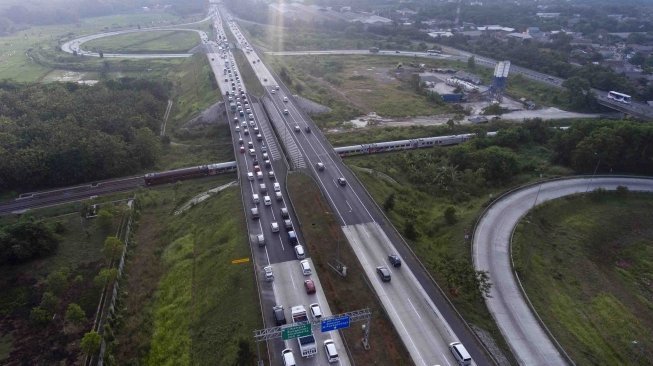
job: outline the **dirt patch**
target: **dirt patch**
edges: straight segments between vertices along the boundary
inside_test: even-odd
[[[401,342],[397,341],[399,337],[367,280],[364,271],[334,218],[330,208],[312,179],[304,174],[291,174],[288,180],[288,189],[302,226],[302,231],[312,259],[320,274],[320,280],[333,314],[368,308],[372,311],[371,332],[369,339],[371,350],[367,351],[362,346],[362,332],[359,324],[355,324],[341,332],[353,359],[351,364],[362,365],[405,365],[412,364],[409,354]],[[329,264],[333,264],[336,253],[340,253],[341,262],[348,267],[348,275],[343,279]]]
[[[187,122],[179,130],[188,132],[210,126],[218,124],[227,124],[225,106],[222,100],[215,103],[203,111],[198,115]]]
[[[298,103],[300,108],[307,113],[312,115],[331,112],[331,108],[302,97],[295,94],[294,98]]]

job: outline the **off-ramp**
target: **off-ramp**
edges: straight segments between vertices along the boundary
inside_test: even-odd
[[[653,192],[653,179],[642,177],[638,178],[609,176],[611,177],[586,177],[555,180],[529,186],[509,192],[495,201],[483,214],[478,223],[474,234],[473,247],[473,261],[476,269],[488,271],[492,282],[491,297],[485,299],[488,307],[506,340],[521,365],[564,365],[570,362],[562,349],[550,335],[541,321],[529,306],[528,300],[523,294],[520,283],[513,273],[510,248],[511,237],[514,229],[520,219],[536,205],[554,199],[569,195],[587,192],[599,188],[614,190],[619,186],[626,186],[632,191],[640,191]]]

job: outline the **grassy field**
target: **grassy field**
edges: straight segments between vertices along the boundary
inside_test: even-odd
[[[127,265],[128,280],[123,286],[127,294],[122,311],[122,324],[117,330],[117,344],[114,354],[118,364],[145,364],[150,365],[173,364],[224,365],[237,364],[238,340],[251,341],[252,330],[262,327],[258,297],[251,263],[231,265],[233,259],[249,258],[250,252],[243,215],[234,213],[242,212],[239,187],[229,188],[178,216],[170,215],[174,208],[196,194],[210,187],[215,187],[235,179],[232,174],[216,178],[183,183],[177,187],[169,185],[138,193],[140,216],[136,237],[137,243]],[[254,346],[249,343],[249,351],[253,352]],[[245,357],[247,364],[251,364],[251,358]]]
[[[106,53],[183,53],[188,51],[200,43],[200,39],[198,33],[187,31],[149,31],[124,34],[92,40],[83,44],[82,48],[88,50],[100,50]]]
[[[400,37],[384,37],[365,32],[360,32],[353,28],[337,31],[321,29],[316,29],[311,27],[291,28],[281,26],[257,24],[245,21],[239,21],[242,30],[254,45],[270,51],[295,50],[306,50],[353,49],[368,49],[374,46],[384,49],[414,49],[417,44]]]
[[[343,331],[344,336],[356,364],[365,365],[406,365],[411,363],[408,353],[401,342],[397,342],[398,336],[394,328],[368,282],[365,274],[353,251],[349,246],[329,207],[312,178],[300,173],[290,175],[288,181],[288,190],[302,226],[302,231],[311,257],[320,274],[320,279],[332,313],[339,313],[368,308],[372,311],[372,324],[373,334],[370,338],[371,350],[384,350],[380,352],[372,352],[364,350],[360,341],[360,329],[357,325]],[[342,261],[348,268],[348,277],[341,278],[328,264],[333,260],[339,244]]]
[[[301,56],[299,57],[268,57],[273,68],[282,75],[282,68],[288,69],[289,80],[284,80],[289,87],[302,96],[332,108],[334,111],[315,117],[316,121],[328,125],[339,124],[362,114],[374,112],[383,117],[404,117],[439,114],[452,112],[450,106],[429,102],[426,97],[418,94],[411,87],[408,82],[413,71],[395,67],[400,63],[407,65],[416,62],[413,58],[357,56]]]
[[[653,195],[626,193],[593,194],[556,200],[539,207],[520,222],[515,233],[513,244],[513,256],[525,289],[539,314],[574,361],[578,364],[607,364],[650,365],[653,358],[653,288],[651,284],[653,280]]]
[[[84,332],[90,331],[102,288],[94,283],[95,276],[106,265],[102,249],[107,235],[114,235],[122,216],[118,210],[109,228],[98,226],[96,219],[82,219],[79,212],[75,210],[75,204],[34,211],[29,215],[40,218],[47,224],[57,226],[61,241],[55,254],[18,265],[4,265],[0,266],[0,313],[0,364],[15,365],[22,363],[45,364],[72,363],[80,357],[79,342]],[[85,313],[84,323],[74,326],[63,322],[67,306],[72,303],[77,303]],[[30,317],[31,310],[39,305],[49,310],[54,317],[43,324],[32,321]],[[43,306],[46,292],[53,293],[56,299],[54,304]],[[1,223],[6,224],[18,221],[16,216],[2,218]],[[48,278],[56,273],[62,273],[61,282],[53,282]],[[44,347],[50,351],[43,353]],[[55,287],[52,283],[59,283]]]
[[[221,94],[205,55],[198,54],[186,60],[179,66],[169,71],[167,78],[173,82],[173,105],[166,128],[166,134],[171,138],[171,143],[163,147],[163,156],[156,169],[170,169],[213,162],[222,162],[234,160],[230,131],[225,122],[217,122],[204,127],[188,129],[183,128],[187,121],[215,103],[221,100]]]
[[[43,66],[35,62],[33,58],[27,51],[31,49],[41,48],[55,52],[60,39],[71,39],[82,35],[96,33],[101,31],[125,28],[133,28],[139,25],[143,27],[150,26],[157,26],[171,24],[184,21],[182,19],[167,13],[139,13],[137,14],[130,14],[88,18],[83,19],[77,24],[73,24],[46,26],[35,26],[8,36],[0,37],[0,79],[10,79],[18,81],[39,81],[55,67]]]

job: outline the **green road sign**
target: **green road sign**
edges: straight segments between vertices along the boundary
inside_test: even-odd
[[[311,323],[301,323],[299,324],[295,324],[289,325],[282,329],[282,339],[287,340],[307,336],[311,335]]]

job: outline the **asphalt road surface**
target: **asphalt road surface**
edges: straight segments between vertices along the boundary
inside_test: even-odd
[[[599,188],[614,190],[619,186],[627,186],[630,190],[653,192],[653,179],[618,177],[586,177],[557,180],[529,186],[506,195],[494,202],[486,211],[476,227],[473,244],[473,258],[476,269],[488,271],[492,283],[491,296],[486,299],[487,306],[520,364],[529,365],[567,365],[567,360],[559,351],[528,305],[521,291],[521,286],[514,276],[511,263],[510,244],[513,231],[519,220],[537,204],[569,195],[586,192]]]
[[[300,244],[304,243],[296,216],[288,200],[285,181],[288,168],[270,125],[260,105],[248,94],[233,56],[229,50],[222,22],[214,6],[210,11],[214,15],[214,26],[218,39],[208,43],[210,51],[207,55],[221,91],[229,91],[230,97],[225,95],[227,115],[238,167],[238,172],[248,229],[255,267],[260,274],[259,283],[263,316],[266,327],[276,326],[272,311],[274,305],[284,306],[287,322],[291,322],[290,308],[302,304],[308,311],[310,303],[318,303],[325,315],[332,315],[317,274],[313,269],[311,276],[304,276],[293,246],[290,242],[280,210],[285,207],[289,212],[292,227],[297,234]],[[316,357],[302,359],[296,339],[285,341],[278,339],[268,342],[269,357],[272,364],[281,364],[280,353],[285,348],[291,348],[298,363],[302,365],[329,365],[324,355],[323,342],[328,339],[334,340],[340,357],[339,365],[350,365],[349,360],[339,332],[322,333],[318,330],[313,330],[318,352]],[[304,288],[304,280],[311,278],[316,283],[316,294],[307,294]],[[271,265],[274,275],[274,281],[266,281],[262,269]],[[243,113],[231,110],[229,97],[236,103],[240,102]],[[256,239],[259,234],[264,235],[265,245],[260,247]],[[251,208],[258,208],[259,218],[253,218]],[[274,183],[279,183],[280,198],[276,197]],[[261,175],[256,175],[255,160],[260,168]],[[254,202],[253,194],[259,194],[259,203]],[[266,167],[265,160],[270,160],[270,168]],[[279,230],[273,230],[273,224],[279,225]],[[275,173],[273,178],[268,175],[271,170]],[[269,196],[269,205],[264,202]],[[307,252],[306,259],[311,260]],[[260,187],[265,184],[265,191]]]
[[[233,22],[227,23],[267,92],[264,102],[287,150],[298,148],[298,152],[305,161],[306,167],[296,166],[314,176],[318,184],[334,211],[359,259],[365,268],[366,274],[375,289],[415,363],[419,365],[454,365],[455,361],[448,350],[448,343],[458,340],[465,343],[477,364],[492,364],[486,355],[477,347],[473,336],[449,306],[426,273],[406,247],[398,250],[393,243],[401,243],[401,240],[359,183],[308,116],[297,107],[290,91],[281,84],[260,60],[256,53]],[[398,253],[404,257],[405,264],[393,277],[391,283],[380,283],[375,267],[383,265],[389,266],[387,256],[391,253]],[[324,170],[318,170],[317,163],[324,163]],[[345,178],[346,184],[338,184],[338,178]],[[449,323],[454,323],[455,331]]]

